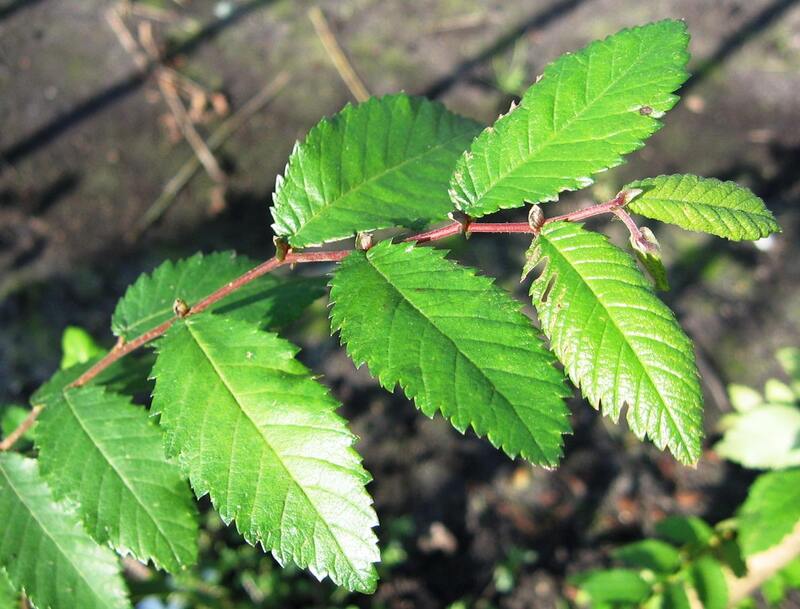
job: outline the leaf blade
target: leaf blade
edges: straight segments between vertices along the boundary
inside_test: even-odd
[[[571,583],[579,587],[596,604],[608,603],[622,603],[638,605],[646,600],[651,592],[652,586],[633,570],[621,569],[609,569],[605,570],[594,570],[571,577]]]
[[[161,414],[168,453],[178,456],[198,497],[208,493],[226,524],[235,519],[237,528],[250,543],[260,542],[282,564],[290,560],[321,578],[328,574],[336,584],[368,592],[374,589],[376,578],[373,563],[379,559],[372,527],[378,523],[364,486],[370,479],[353,447],[354,438],[335,411],[338,404],[294,357],[297,349],[272,333],[264,332],[238,320],[202,313],[174,325],[161,342],[154,372],[156,380],[153,411]]]
[[[714,535],[714,531],[705,521],[698,517],[694,516],[678,516],[677,515],[667,517],[655,524],[655,531],[657,535],[673,543],[680,545],[691,544],[702,547],[706,547]]]
[[[55,502],[49,489],[39,475],[36,462],[14,453],[5,453],[0,456],[0,517],[7,525],[0,541],[0,563],[6,570],[12,584],[19,589],[23,589],[36,606],[63,609],[78,607],[89,609],[130,609],[117,562],[109,549],[97,545],[81,527],[77,517],[68,505]],[[51,561],[50,568],[43,572],[39,567],[42,555]]]
[[[520,105],[478,136],[459,161],[451,181],[451,198],[458,208],[474,218],[505,208],[521,206],[525,200],[533,203],[555,200],[561,191],[583,188],[592,183],[591,174],[622,164],[622,156],[639,148],[662,125],[656,118],[671,108],[677,100],[673,93],[686,79],[688,34],[683,22],[668,20],[622,31],[601,41],[594,42],[575,54],[564,55],[546,68],[542,78],[527,91]]]
[[[780,231],[780,227],[762,200],[750,191],[733,182],[724,182],[714,178],[701,178],[696,175],[661,175],[637,181],[624,188],[642,189],[641,193],[628,204],[631,211],[649,218],[676,225],[688,230],[699,231],[734,240],[756,240]]]
[[[777,544],[794,529],[800,519],[800,468],[795,468],[770,472],[760,475],[749,489],[748,496],[738,511],[739,529],[739,539],[743,556],[746,558],[765,550]]]
[[[714,446],[714,450],[722,457],[752,469],[779,469],[800,465],[800,449],[797,445],[797,439],[800,434],[800,408],[782,404],[762,404],[747,412],[729,416],[727,420],[733,420],[729,427],[725,429],[722,439]]]
[[[447,194],[448,180],[457,159],[480,128],[477,123],[449,112],[440,103],[400,94],[371,99],[356,106],[348,106],[331,118],[322,120],[292,152],[284,177],[277,182],[272,211],[275,234],[286,237],[291,246],[302,247],[353,236],[356,232],[397,226],[420,228],[429,222],[444,219],[452,207]]]
[[[665,573],[673,573],[681,563],[679,551],[668,543],[655,539],[645,539],[622,546],[614,550],[613,557],[629,567],[644,569],[649,569],[656,572]]]
[[[142,274],[128,289],[118,303],[112,316],[112,331],[118,336],[130,340],[174,316],[172,308],[177,297],[191,305],[256,266],[256,262],[244,256],[238,256],[232,252],[217,252],[207,255],[200,253],[176,262],[165,261],[150,273]],[[324,283],[320,279],[310,278],[281,279],[273,275],[265,275],[247,284],[230,296],[212,306],[210,310],[220,314],[231,315],[247,321],[260,322],[269,327],[278,327],[293,321],[311,302],[322,295]]]
[[[702,435],[702,396],[691,342],[679,326],[672,312],[658,299],[630,256],[612,245],[605,236],[589,231],[574,223],[555,222],[546,224],[531,245],[524,274],[546,261],[541,274],[531,285],[530,293],[544,331],[551,342],[551,346],[571,378],[593,406],[617,422],[624,404],[628,404],[627,423],[640,440],[647,436],[662,450],[666,445],[679,460],[690,463],[699,459]]]
[[[173,572],[196,561],[198,531],[195,508],[187,485],[178,468],[164,457],[162,431],[148,418],[146,410],[135,406],[122,396],[107,392],[98,386],[65,390],[45,401],[36,438],[41,472],[57,498],[67,497],[77,502],[79,514],[88,532],[100,543],[108,541],[123,554],[128,553],[143,561],[152,560],[157,567]]]
[[[690,574],[691,582],[696,590],[704,609],[725,609],[728,604],[729,595],[727,582],[720,563],[711,556],[701,556],[692,564]]]
[[[553,360],[516,302],[487,279],[445,259],[443,251],[382,242],[366,252],[354,252],[339,266],[331,283],[332,330],[339,330],[342,341],[356,365],[365,362],[387,390],[399,383],[425,414],[432,417],[438,409],[462,434],[469,426],[513,457],[519,454],[533,462],[553,467],[561,456],[562,435],[570,430],[564,399],[567,395],[562,376],[553,366]]]

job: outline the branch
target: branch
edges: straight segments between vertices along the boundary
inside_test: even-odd
[[[72,383],[69,387],[79,387],[88,383],[118,360],[164,334],[180,319],[202,312],[250,282],[282,266],[303,263],[326,262],[339,262],[349,255],[354,249],[333,250],[335,251],[287,252],[282,258],[272,257],[197,302],[181,317],[174,317],[151,329],[128,342],[120,342],[108,353]],[[420,244],[435,241],[459,234],[482,233],[505,234],[514,233],[531,234],[535,232],[529,223],[475,223],[468,218],[462,221],[456,220],[442,227],[407,237],[404,241]],[[613,213],[628,202],[633,196],[623,191],[612,200],[581,210],[545,220],[545,223],[557,221],[577,221],[605,213]],[[34,422],[43,407],[37,404],[19,427],[0,443],[0,452],[9,450]]]
[[[545,223],[561,221],[572,221],[572,222],[584,220],[594,216],[606,213],[612,213],[616,210],[623,207],[637,195],[641,193],[641,189],[636,191],[622,191],[616,195],[613,199],[584,209],[546,219]]]
[[[290,253],[281,261],[274,257],[257,266],[234,280],[223,286],[194,305],[189,310],[182,318],[203,312],[211,306],[250,282],[286,264],[339,261],[345,257],[352,250],[339,250],[341,251],[327,252]],[[92,380],[112,364],[121,358],[149,342],[165,334],[169,329],[179,318],[173,317],[129,342],[120,343],[71,384],[70,387],[80,387]]]
[[[642,233],[638,226],[628,212],[621,208],[616,208],[611,212],[624,223],[630,234],[632,239],[640,244],[648,245],[648,241]]]

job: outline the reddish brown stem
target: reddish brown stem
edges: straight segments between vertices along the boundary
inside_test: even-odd
[[[456,221],[454,221],[442,227],[410,236],[404,239],[405,242],[416,242],[417,244],[431,242],[455,235],[460,234],[463,230],[463,223]]]
[[[248,283],[284,265],[315,262],[339,262],[354,250],[344,250],[305,252],[288,252],[282,260],[274,257],[262,263],[195,303],[183,317],[194,315],[202,312]],[[520,233],[529,234],[535,232],[528,223],[480,223],[454,221],[442,227],[407,237],[406,242],[426,243],[463,233]],[[118,342],[113,349],[73,382],[69,387],[79,387],[91,381],[111,365],[123,357],[164,334],[179,318],[173,317],[132,340],[128,342]],[[577,221],[605,213],[615,213],[628,224],[627,220],[634,221],[621,209],[627,202],[627,193],[623,192],[611,200],[582,210],[546,219],[545,223],[560,221]],[[43,406],[37,405],[19,427],[0,443],[0,452],[8,450],[34,423]]]
[[[185,317],[202,312],[248,283],[286,264],[313,262],[330,262],[339,261],[345,257],[351,250],[339,250],[341,251],[323,252],[288,253],[282,261],[272,258],[248,271],[244,274],[220,288],[191,307]],[[119,343],[105,356],[96,363],[69,386],[76,387],[84,385],[93,379],[104,370],[119,359],[149,342],[162,335],[173,325],[177,318],[172,318],[159,325],[129,342]]]
[[[639,228],[631,216],[623,208],[615,208],[611,212],[624,223],[632,238],[638,243],[647,243]]]
[[[545,224],[560,221],[568,221],[572,222],[579,221],[598,215],[606,213],[612,213],[616,210],[624,206],[627,202],[626,197],[627,193],[624,191],[619,193],[616,197],[608,201],[580,210],[557,216],[552,217],[545,220]]]
[[[521,222],[519,223],[473,223],[469,225],[467,232],[472,233],[502,233],[506,234],[511,233],[532,233],[534,232],[528,222]]]

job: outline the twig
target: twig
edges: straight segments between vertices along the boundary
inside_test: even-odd
[[[445,226],[410,236],[404,239],[405,242],[414,242],[418,244],[434,241],[459,234],[463,231],[464,226],[461,222],[453,221]]]
[[[225,184],[227,177],[207,145],[200,136],[194,127],[173,85],[166,79],[161,76],[158,80],[160,90],[172,113],[175,117],[182,134],[192,148],[196,156],[213,181],[218,184]]]
[[[349,254],[351,250],[342,250],[329,252],[288,253],[282,261],[274,257],[255,267],[239,277],[220,288],[191,307],[183,318],[202,312],[220,300],[252,281],[284,265],[311,262],[323,262],[340,261]],[[73,382],[70,386],[77,387],[84,385],[93,379],[109,366],[121,358],[165,333],[179,318],[174,317],[153,328],[129,342],[119,344]]]
[[[641,244],[648,244],[647,240],[643,235],[638,226],[630,215],[623,208],[615,208],[611,212],[624,223],[634,241]]]
[[[152,36],[152,27],[150,23],[142,23],[140,29],[141,48],[122,19],[118,7],[112,7],[106,11],[106,19],[123,47],[131,56],[138,68],[144,71],[151,65],[155,65],[155,76],[160,91],[182,134],[192,148],[199,161],[214,182],[219,185],[225,185],[227,177],[206,144],[197,132],[178,95],[175,86],[176,79],[172,71],[159,64],[160,57]]]
[[[370,96],[366,87],[355,71],[330,28],[322,10],[317,5],[308,10],[308,16],[312,23],[316,32],[335,68],[355,99],[360,102],[366,101]]]
[[[40,405],[34,406],[31,411],[18,427],[15,429],[5,438],[0,443],[0,451],[7,451],[32,427],[43,407]]]
[[[122,9],[118,6],[111,6],[105,13],[106,20],[123,48],[129,53],[140,72],[144,73],[153,68],[158,72],[172,79],[175,85],[179,85],[190,95],[205,94],[209,93],[203,87],[188,77],[170,67],[159,63],[157,56],[151,61],[142,50],[125,24],[120,14]]]
[[[238,110],[224,121],[209,137],[206,144],[211,151],[215,151],[232,135],[237,131],[255,114],[270,102],[287,84],[289,80],[288,72],[281,72]],[[184,163],[177,172],[165,185],[161,194],[144,214],[128,236],[128,240],[133,240],[137,238],[163,215],[177,196],[189,182],[201,167],[199,160],[194,155]]]
[[[106,20],[122,46],[131,57],[138,68],[143,72],[147,71],[155,62],[149,61],[147,56],[141,49],[122,19],[118,6],[112,6],[106,10],[105,15]]]
[[[219,185],[225,185],[227,178],[214,156],[195,128],[185,108],[178,95],[174,83],[159,66],[156,72],[157,81],[161,94],[174,117],[182,134],[213,181]],[[139,36],[141,44],[152,61],[156,63],[160,59],[158,50],[152,35],[152,27],[149,22],[140,23]]]
[[[149,5],[139,2],[126,2],[124,10],[129,13],[136,16],[154,21],[166,23],[173,23],[179,20],[180,16],[177,12],[167,9]]]
[[[608,201],[576,211],[546,219],[545,223],[561,221],[581,221],[600,214],[613,212],[613,210],[624,206],[630,199],[624,191],[619,193],[612,199]]]
[[[118,342],[113,349],[79,377],[69,386],[79,387],[89,382],[118,360],[149,342],[165,334],[176,321],[202,312],[248,283],[282,266],[303,263],[326,262],[339,262],[348,256],[354,249],[343,249],[331,251],[288,252],[281,259],[273,257],[250,270],[199,301],[180,317],[173,317],[128,342]],[[441,228],[417,234],[404,239],[408,242],[424,243],[438,240],[461,233],[533,233],[534,229],[528,223],[480,223],[455,221]],[[549,220],[573,221],[605,213],[611,213],[627,202],[622,193],[610,201],[582,210],[554,218]],[[0,444],[0,451],[8,450],[26,429],[19,430],[26,424],[30,428],[42,407],[37,405],[22,425]]]

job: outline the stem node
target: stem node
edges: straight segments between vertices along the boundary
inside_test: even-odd
[[[528,223],[534,235],[538,235],[542,227],[545,223],[545,217],[540,205],[533,205],[530,210],[528,216]]]
[[[181,319],[185,318],[189,314],[190,308],[186,301],[180,298],[176,298],[172,305],[173,312],[175,316]]]

